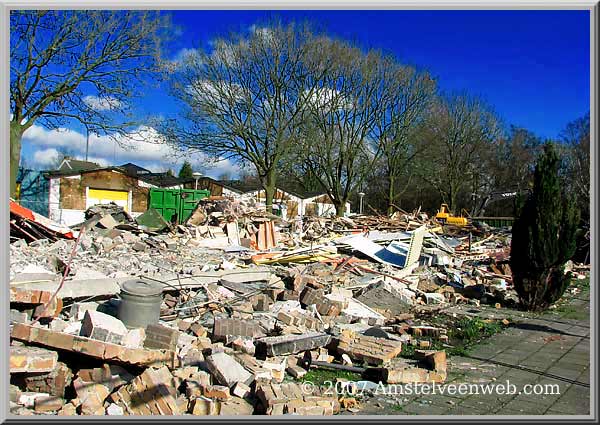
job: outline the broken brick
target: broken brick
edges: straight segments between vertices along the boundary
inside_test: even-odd
[[[211,385],[204,388],[203,394],[205,397],[212,398],[222,401],[228,400],[231,396],[230,390],[227,386],[217,385]]]
[[[34,410],[37,412],[52,412],[60,410],[64,406],[64,402],[63,398],[50,396],[48,397],[40,397],[35,399],[34,404]]]
[[[176,351],[177,347],[177,343],[179,336],[179,330],[158,324],[151,324],[146,327],[146,336],[144,342],[144,347],[154,349],[163,349],[172,351]]]
[[[176,415],[180,414],[179,407],[175,397],[176,390],[173,384],[173,377],[165,366],[159,369],[148,368],[128,385],[122,387],[117,391],[110,395],[109,400],[122,408],[127,415]]]
[[[389,361],[400,354],[402,347],[401,341],[391,340],[357,334],[347,331],[343,331],[339,338],[337,350],[340,354],[347,354],[352,360],[365,361],[372,364],[381,364]]]
[[[27,391],[31,391],[43,393],[47,393],[52,396],[64,398],[65,390],[71,383],[72,379],[72,372],[63,362],[57,362],[56,366],[50,373],[28,374],[22,377],[18,380],[19,384],[23,386]]]
[[[220,403],[203,396],[201,396],[192,400],[190,404],[190,413],[194,415],[206,416],[207,415],[218,415],[220,410]]]
[[[30,373],[41,372],[50,372],[56,368],[58,357],[58,352],[47,350],[42,348],[21,346],[10,346],[10,373],[26,372]]]

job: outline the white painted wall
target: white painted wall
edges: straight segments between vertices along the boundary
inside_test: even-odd
[[[60,222],[60,178],[50,178],[49,181],[49,218],[54,221]]]
[[[222,192],[222,196],[231,197],[235,198],[233,199],[238,199],[242,197],[242,194],[240,194],[227,188],[223,187]]]
[[[68,226],[72,226],[79,223],[85,221],[85,216],[84,211],[80,210],[64,209],[59,209],[59,220],[55,220],[62,224],[64,224]]]

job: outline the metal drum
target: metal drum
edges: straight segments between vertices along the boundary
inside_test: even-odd
[[[145,328],[151,324],[157,324],[159,320],[163,285],[157,282],[140,279],[125,281],[120,290],[121,301],[118,308],[118,317],[125,325],[128,329],[137,328]]]

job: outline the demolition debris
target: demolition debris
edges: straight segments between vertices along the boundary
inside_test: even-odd
[[[392,384],[445,382],[448,371],[445,349],[453,345],[446,328],[428,321],[433,313],[442,314],[446,307],[464,304],[473,308],[482,304],[508,306],[516,303],[509,264],[510,231],[441,225],[420,212],[389,217],[357,216],[350,218],[304,217],[303,223],[288,223],[257,208],[236,203],[222,196],[203,199],[184,224],[169,223],[152,210],[134,219],[116,205],[97,205],[85,211],[85,222],[67,229],[11,202],[10,334],[11,412],[22,415],[332,415],[359,406],[359,401],[326,393],[322,387],[301,385],[305,375],[314,368],[358,372],[365,382]]]

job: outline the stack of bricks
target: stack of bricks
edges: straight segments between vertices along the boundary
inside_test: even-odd
[[[280,311],[278,314],[277,319],[287,325],[294,326],[316,331],[321,331],[323,328],[323,324],[317,319],[313,317],[303,313],[296,311],[292,311],[288,312]]]
[[[428,326],[412,326],[407,329],[414,337],[427,337],[436,339],[447,344],[448,340],[447,330],[443,328],[439,328]]]
[[[238,320],[226,318],[215,318],[214,322],[213,335],[214,336],[221,339],[227,336],[243,336],[256,338],[264,335],[258,323],[259,322],[248,320]]]
[[[34,316],[47,317],[57,317],[63,309],[63,302],[61,298],[55,297],[51,304],[47,305],[50,301],[52,296],[52,292],[37,290],[24,290],[11,287],[10,290],[10,303],[21,304],[28,304],[37,305],[34,311]]]
[[[415,359],[426,367],[420,367],[405,359],[398,358],[393,360],[384,367],[367,369],[364,375],[369,377],[373,380],[380,380],[389,384],[429,383],[444,383],[447,377],[447,364],[445,351],[425,350],[415,350]]]
[[[230,398],[229,400],[225,401],[214,400],[203,395],[192,400],[190,403],[189,413],[196,416],[203,416],[208,415],[213,416],[217,415],[232,416],[248,416],[253,414],[254,409],[252,405],[243,399],[236,397]]]
[[[95,358],[109,361],[113,360],[132,365],[141,366],[158,366],[166,364],[173,368],[177,367],[179,362],[175,351],[134,348],[129,348],[119,345],[54,331],[24,324],[15,324],[11,331],[11,338],[21,341],[37,343],[46,347],[80,353]]]
[[[147,326],[145,332],[144,348],[157,349],[176,351],[179,337],[179,331],[180,330],[157,324],[152,324]]]
[[[330,300],[324,297],[323,290],[318,290],[306,287],[300,295],[300,300],[303,305],[315,305],[320,315],[325,316],[338,316],[345,306],[341,302]]]
[[[256,394],[261,403],[262,408],[267,415],[277,415],[290,414],[311,415],[328,416],[339,412],[340,408],[338,400],[334,396],[324,395],[317,386],[308,393],[306,387],[295,383],[262,383],[257,385]]]
[[[365,361],[368,363],[378,365],[388,362],[399,355],[403,346],[400,341],[390,340],[382,338],[367,336],[350,331],[344,330],[339,337],[337,349],[340,354],[347,354],[352,360]]]
[[[122,387],[108,397],[109,400],[122,408],[125,415],[178,415],[181,413],[176,398],[176,390],[173,377],[166,366],[159,369],[148,368],[142,374],[138,376],[128,385]]]
[[[63,362],[58,362],[53,370],[47,373],[29,374],[22,377],[19,381],[27,391],[46,393],[52,396],[59,397],[64,397],[65,393],[65,388],[69,386],[71,383],[73,375],[71,370]]]

